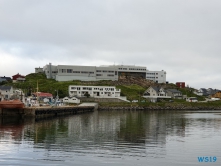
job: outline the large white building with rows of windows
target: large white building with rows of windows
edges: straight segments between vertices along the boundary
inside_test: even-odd
[[[162,70],[163,71],[147,71],[146,74],[146,79],[151,80],[157,83],[166,83],[166,71]]]
[[[116,89],[116,87],[112,86],[84,86],[74,85],[70,85],[69,88],[69,96],[72,97],[83,97],[87,96],[88,93],[90,97],[94,97],[107,98],[119,98],[121,90],[120,89]]]
[[[131,76],[138,77],[146,79],[151,80],[158,83],[166,83],[166,72],[164,71],[149,71],[143,66],[118,65],[100,66],[86,66],[64,65],[53,65],[50,63],[41,68],[35,68],[35,72],[43,72],[45,73],[47,78],[50,79],[54,79],[58,81],[69,81],[74,80],[89,81],[110,80],[118,80],[119,77],[124,76]]]

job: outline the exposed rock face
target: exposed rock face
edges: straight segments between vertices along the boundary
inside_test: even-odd
[[[150,80],[147,80],[142,78],[130,76],[121,76],[118,81],[105,81],[105,80],[101,82],[99,81],[81,81],[81,84],[84,85],[90,85],[95,86],[103,84],[110,86],[125,85],[129,86],[130,85],[136,84],[141,86],[145,88],[147,88],[152,85],[157,85],[156,83]]]

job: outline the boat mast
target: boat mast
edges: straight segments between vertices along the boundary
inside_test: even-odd
[[[36,95],[37,93],[37,101],[39,101],[38,92],[39,88],[38,87],[38,79],[37,81],[37,86],[36,91],[37,89]]]

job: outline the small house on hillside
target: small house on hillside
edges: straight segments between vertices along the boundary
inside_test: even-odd
[[[185,82],[176,82],[176,86],[180,88],[185,88]]]
[[[168,96],[171,96],[171,98],[178,99],[182,99],[183,98],[182,93],[182,92],[176,89],[167,89],[166,91]]]
[[[219,91],[214,94],[210,96],[213,98],[221,98],[221,91]]]
[[[157,102],[158,99],[168,98],[172,98],[169,96],[168,95],[164,88],[163,88],[159,86],[151,86],[144,92],[143,97],[148,99],[152,102]]]
[[[0,77],[0,82],[7,81],[8,82],[12,80],[10,77],[7,77],[3,76],[5,77]]]
[[[24,82],[25,80],[25,76],[21,75],[19,73],[13,76],[12,77],[13,82]]]
[[[195,90],[193,93],[200,96],[207,96],[208,95],[207,90],[208,89],[202,88],[198,89],[200,90]]]
[[[11,98],[14,94],[14,90],[12,86],[6,86],[2,85],[4,86],[0,86],[1,96],[2,101],[3,99],[7,99],[6,100]]]

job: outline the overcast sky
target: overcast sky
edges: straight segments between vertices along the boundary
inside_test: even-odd
[[[167,73],[167,81],[174,83],[179,81],[183,81],[190,86],[196,88],[214,88],[221,89],[221,79],[220,75],[221,69],[220,61],[221,57],[221,0],[63,0],[0,0],[0,76],[11,76],[19,73],[23,75],[33,73],[35,67],[42,67],[50,62],[53,65],[90,65],[95,66],[116,64],[146,66],[148,70],[165,70]]]

